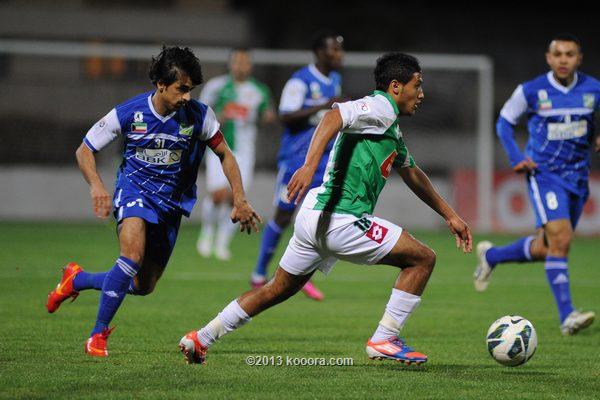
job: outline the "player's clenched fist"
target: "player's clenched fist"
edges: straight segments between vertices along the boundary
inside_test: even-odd
[[[94,215],[100,218],[105,218],[109,216],[111,205],[111,200],[110,196],[106,190],[102,185],[92,185],[90,188],[90,193],[92,201]]]
[[[240,232],[246,231],[249,235],[253,229],[256,233],[259,231],[257,223],[263,223],[262,218],[258,215],[250,204],[245,200],[237,202],[234,202],[234,206],[230,215],[231,219],[233,223],[240,222]]]

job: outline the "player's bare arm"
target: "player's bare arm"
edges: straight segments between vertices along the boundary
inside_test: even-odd
[[[295,198],[295,204],[299,204],[309,187],[320,160],[329,142],[343,127],[343,122],[339,109],[334,109],[327,112],[317,127],[311,141],[304,165],[295,172],[288,185],[288,199],[292,202]]]
[[[76,158],[80,169],[85,179],[90,186],[90,194],[92,201],[94,215],[95,215],[99,218],[105,218],[109,215],[111,207],[111,198],[105,187],[101,178],[97,171],[96,164],[95,155],[83,142],[76,151]]]
[[[472,251],[472,235],[469,227],[435,189],[427,175],[417,166],[413,168],[396,168],[404,181],[411,190],[425,203],[444,218],[450,230],[455,237],[457,248],[462,248],[465,253]]]
[[[280,113],[280,119],[283,123],[288,125],[292,125],[305,122],[308,118],[317,113],[323,110],[330,109],[332,105],[336,102],[343,102],[347,100],[339,97],[336,97],[331,99],[327,102],[322,105],[320,105],[304,109],[302,109],[292,112]]]
[[[513,167],[513,171],[517,173],[528,173],[533,171],[537,168],[537,164],[529,157],[526,157],[526,158],[517,164]]]
[[[245,231],[249,234],[253,230],[258,232],[258,227],[257,222],[262,223],[262,219],[255,211],[246,198],[242,183],[239,167],[233,154],[224,139],[216,147],[212,148],[213,152],[218,156],[221,162],[224,173],[230,184],[233,198],[233,207],[231,217],[233,223],[240,221],[240,231]]]

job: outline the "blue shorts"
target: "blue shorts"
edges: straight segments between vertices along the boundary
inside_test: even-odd
[[[174,248],[181,220],[181,213],[177,211],[171,211],[158,207],[145,197],[138,193],[130,192],[116,188],[113,203],[114,207],[113,212],[118,225],[127,217],[139,217],[146,221],[146,238],[145,259],[150,259],[155,262],[164,267],[166,266]]]
[[[530,200],[532,204],[536,218],[536,228],[542,227],[549,221],[563,219],[567,219],[571,221],[572,228],[575,229],[583,210],[589,194],[579,195],[567,190],[551,180],[539,174],[528,174],[527,179],[528,189]]]
[[[287,186],[293,175],[302,164],[293,164],[294,166],[290,167],[290,163],[284,162],[279,162],[279,167],[276,184],[274,199],[274,205],[280,209],[286,211],[291,211],[295,210],[296,206],[293,202],[288,201],[287,194]],[[320,186],[322,184],[328,157],[323,157],[313,177],[310,187],[310,189]]]

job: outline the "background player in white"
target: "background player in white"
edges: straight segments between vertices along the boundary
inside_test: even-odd
[[[288,198],[299,200],[310,187],[314,174],[329,141],[337,134],[337,138],[329,159],[326,175],[322,185],[309,191],[296,219],[293,236],[274,276],[265,286],[251,290],[233,301],[201,330],[189,333],[180,340],[180,347],[189,363],[203,363],[207,350],[217,339],[250,321],[253,316],[285,300],[299,291],[317,269],[327,274],[338,258],[360,264],[386,264],[401,268],[379,326],[367,343],[367,352],[370,358],[386,358],[409,363],[424,363],[428,357],[409,348],[398,335],[410,314],[417,307],[435,264],[436,256],[431,249],[414,238],[405,230],[391,222],[372,216],[378,197],[392,169],[398,171],[407,186],[420,198],[443,217],[456,240],[456,245],[466,252],[471,252],[472,239],[469,227],[437,192],[424,172],[416,166],[405,144],[398,126],[398,116],[413,115],[423,99],[421,68],[416,58],[402,53],[388,53],[379,58],[374,73],[377,90],[371,95],[358,100],[334,105],[334,109],[328,112],[317,127],[303,166],[297,170],[288,185]]]
[[[252,77],[252,63],[250,51],[244,47],[231,50],[228,67],[230,73],[210,79],[204,86],[200,95],[200,101],[213,108],[221,124],[221,130],[228,145],[234,153],[241,172],[243,187],[246,192],[250,189],[253,179],[255,156],[255,145],[258,122],[270,123],[276,120],[268,88]],[[210,152],[206,156],[206,175],[208,195],[203,199],[201,212],[202,226],[197,245],[198,253],[207,258],[213,252],[218,259],[225,260],[230,259],[229,245],[236,228],[230,218],[233,197],[228,181],[222,170],[219,158]]]

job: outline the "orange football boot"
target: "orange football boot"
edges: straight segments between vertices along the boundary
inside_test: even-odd
[[[103,332],[92,335],[86,342],[85,347],[85,352],[91,356],[100,357],[108,357],[107,344],[107,340],[110,335],[115,328],[116,327],[109,328],[105,328]]]
[[[197,335],[197,331],[191,331],[183,337],[180,341],[179,346],[180,350],[184,356],[188,364],[205,364],[206,355],[208,348],[202,345],[198,339]]]
[[[76,275],[84,270],[77,264],[72,262],[63,268],[63,274],[61,280],[56,287],[56,288],[49,293],[46,305],[47,311],[51,313],[55,312],[64,301],[69,298],[72,298],[72,302],[76,299],[80,292],[74,290],[73,285],[73,280]]]

